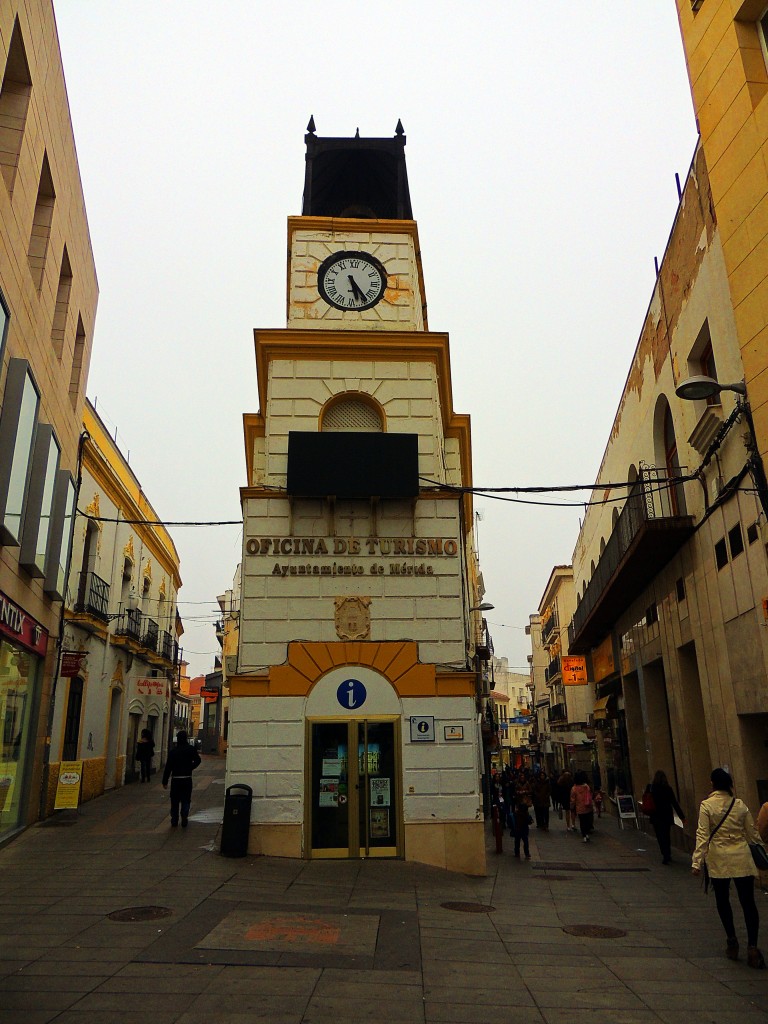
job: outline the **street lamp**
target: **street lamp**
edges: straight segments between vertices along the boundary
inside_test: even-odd
[[[749,403],[746,394],[746,386],[743,381],[726,384],[722,384],[710,376],[698,375],[681,382],[675,389],[676,396],[689,401],[705,400],[724,391],[729,391],[737,394],[737,410],[743,415],[749,430],[749,436],[744,442],[748,452],[747,467],[753,479],[763,512],[768,520],[768,484],[762,459],[757,446],[753,420]]]
[[[494,610],[495,606],[490,603],[484,602],[479,605],[473,606],[469,608],[470,612],[478,611],[482,612]]]
[[[702,375],[698,375],[689,378],[678,385],[675,390],[676,395],[682,399],[691,401],[708,399],[723,391],[731,391],[742,397],[746,397],[746,387],[743,381],[729,384],[722,384],[713,378]]]

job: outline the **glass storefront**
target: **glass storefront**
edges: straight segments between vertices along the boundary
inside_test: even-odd
[[[2,730],[2,745],[0,749],[0,840],[22,824],[25,803],[24,793],[33,753],[39,677],[41,669],[41,658],[17,647],[0,636],[0,726]]]
[[[312,856],[344,857],[397,856],[399,851],[399,772],[395,723],[391,721],[363,720],[345,721],[314,722],[311,726],[311,818]],[[349,748],[358,750],[357,761],[349,762],[348,753]]]

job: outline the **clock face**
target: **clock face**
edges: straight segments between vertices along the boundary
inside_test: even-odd
[[[320,266],[318,272],[318,291],[325,301],[336,308],[343,310],[364,310],[372,307],[380,301],[386,291],[387,277],[383,266],[374,256],[358,251],[340,251],[326,258]]]

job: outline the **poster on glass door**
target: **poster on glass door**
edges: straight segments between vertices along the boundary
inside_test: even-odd
[[[390,807],[391,803],[391,797],[390,780],[387,776],[386,778],[370,778],[370,806]]]

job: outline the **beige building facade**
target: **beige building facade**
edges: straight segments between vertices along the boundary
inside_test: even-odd
[[[86,402],[79,509],[85,514],[76,516],[67,600],[64,611],[64,640],[53,719],[48,799],[51,806],[61,761],[83,761],[82,801],[138,778],[135,750],[141,731],[148,728],[155,744],[154,770],[164,763],[170,737],[172,692],[178,668],[177,596],[181,583],[179,557],[173,542],[143,490],[141,484],[90,402]]]
[[[570,629],[570,650],[585,655],[596,691],[593,713],[603,784],[609,794],[630,793],[637,798],[657,768],[665,771],[690,818],[686,837],[678,834],[678,843],[691,842],[699,799],[708,792],[710,769],[721,764],[732,772],[740,794],[755,811],[768,796],[768,579],[765,516],[750,469],[750,429],[742,398],[728,390],[709,400],[683,401],[675,389],[689,377],[705,374],[723,382],[740,382],[744,372],[720,229],[716,222],[704,148],[696,151],[612,429],[572,561],[578,603]]]
[[[711,199],[718,227],[742,372],[753,414],[758,451],[764,460],[768,457],[768,10],[764,0],[676,0],[693,100],[702,146],[709,171]]]
[[[0,751],[0,840],[11,835],[45,811],[44,779],[62,600],[65,593],[78,471],[78,452],[98,290],[51,0],[30,4],[1,0],[0,7],[0,256],[0,720],[3,729]]]
[[[411,216],[401,130],[393,139],[318,139],[309,127],[303,215],[288,220],[287,328],[255,331],[260,413],[244,416],[248,484],[241,491],[244,525],[237,673],[229,676],[228,783],[247,783],[254,791],[250,851],[294,857],[400,857],[481,875],[485,870],[480,774],[483,770],[475,638],[481,631],[476,563],[471,540],[471,498],[460,490],[472,483],[469,418],[453,411],[447,335],[428,331],[417,227]]]

